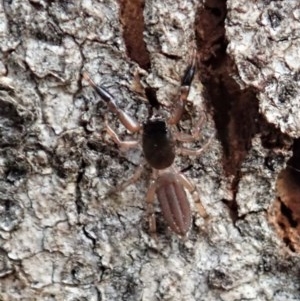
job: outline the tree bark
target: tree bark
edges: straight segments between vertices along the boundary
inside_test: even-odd
[[[214,300],[300,300],[299,288],[300,212],[298,208],[300,167],[299,152],[300,120],[299,109],[299,5],[296,0],[272,1],[238,1],[234,0],[180,1],[136,0],[78,1],[14,0],[0,3],[0,220],[0,300]],[[200,138],[184,146],[199,148],[211,139],[210,143],[199,157],[177,156],[174,165],[195,183],[203,205],[209,217],[206,221],[198,214],[190,194],[189,199],[195,212],[192,225],[187,237],[177,237],[167,226],[156,203],[157,240],[149,234],[145,197],[151,180],[151,170],[146,163],[139,180],[119,193],[108,193],[130,177],[143,162],[141,148],[124,152],[118,148],[106,131],[106,121],[122,139],[140,139],[140,134],[130,134],[82,76],[86,72],[113,96],[118,106],[142,123],[146,121],[152,106],[159,106],[153,96],[149,103],[146,91],[155,92],[162,111],[168,113],[178,99],[182,77],[196,49],[197,53],[197,72],[191,87],[187,106],[177,130],[188,133],[204,115]]]

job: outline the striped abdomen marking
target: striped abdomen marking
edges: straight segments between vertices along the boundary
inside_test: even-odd
[[[166,221],[169,227],[176,233],[183,236],[187,233],[191,225],[191,221],[192,217],[190,205],[185,191],[181,183],[176,174],[170,173],[163,173],[157,180],[157,185],[156,192],[157,198],[160,204],[161,210]]]

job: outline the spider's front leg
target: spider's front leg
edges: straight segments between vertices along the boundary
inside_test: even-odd
[[[139,123],[132,117],[124,111],[118,107],[112,95],[101,86],[97,86],[93,80],[90,77],[87,72],[83,72],[83,77],[95,90],[100,97],[107,103],[108,108],[112,113],[116,114],[121,123],[131,132],[138,132],[141,127]],[[138,147],[139,142],[135,140],[124,141],[120,139],[116,132],[110,127],[106,121],[105,123],[107,132],[115,143],[116,143],[121,150],[127,150],[131,148]],[[136,168],[136,170],[133,175],[127,180],[119,184],[115,187],[113,189],[109,190],[106,196],[123,190],[127,187],[136,182],[139,178],[141,174],[143,169],[141,165]]]
[[[91,79],[87,72],[83,72],[83,78],[94,88],[97,93],[107,104],[108,108],[112,113],[116,114],[121,123],[131,132],[137,132],[139,131],[141,127],[139,123],[132,117],[124,111],[118,107],[115,101],[113,96],[101,86],[97,86],[95,82]]]
[[[184,111],[188,96],[191,84],[193,80],[196,70],[196,50],[195,50],[190,64],[186,70],[184,76],[183,76],[181,81],[180,96],[178,101],[172,114],[168,121],[169,124],[176,125],[180,120]]]
[[[127,150],[131,148],[138,147],[139,143],[139,141],[135,140],[125,140],[125,141],[120,139],[116,132],[112,129],[106,121],[105,126],[106,124],[106,130],[107,132],[115,143],[116,143],[121,150],[122,151],[123,151]]]
[[[138,181],[142,173],[143,169],[144,169],[142,164],[141,164],[137,167],[136,167],[135,171],[132,176],[128,179],[120,183],[115,187],[114,187],[107,192],[106,195],[107,196],[123,191],[124,189]],[[117,144],[121,151],[125,151],[131,148],[133,148],[138,147],[139,143],[139,141],[135,140],[124,140],[126,141],[121,140],[117,134],[106,122],[106,129],[108,133],[111,137],[113,141]]]

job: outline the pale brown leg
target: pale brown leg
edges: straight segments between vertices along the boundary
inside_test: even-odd
[[[129,186],[135,183],[140,177],[144,168],[143,165],[141,165],[137,167],[133,175],[127,180],[122,183],[121,183],[115,187],[109,190],[109,192],[105,195],[111,195],[120,192],[124,190]]]
[[[194,182],[183,175],[184,174],[179,173],[177,174],[178,178],[182,184],[191,194],[192,195],[195,206],[196,206],[199,213],[202,218],[207,219],[208,215],[203,205],[202,205],[198,191],[197,191],[195,183],[192,183]]]
[[[155,239],[157,239],[156,230],[156,222],[154,208],[153,204],[155,199],[156,191],[156,183],[154,179],[151,183],[146,196],[147,206],[147,213],[149,224],[149,228],[151,236]]]
[[[198,139],[199,139],[202,126],[203,126],[204,121],[205,119],[203,114],[196,124],[191,132],[191,134],[188,134],[180,132],[176,132],[175,131],[174,136],[177,141],[184,142],[193,142]]]
[[[180,91],[180,95],[179,99],[171,116],[168,121],[169,124],[177,124],[180,120],[184,111],[188,96],[191,84],[194,77],[194,75],[196,71],[196,49],[193,54],[191,62],[182,78]]]
[[[117,144],[120,149],[124,151],[129,149],[130,148],[136,147],[139,145],[138,141],[134,140],[124,141],[120,140],[120,139],[114,130],[109,126],[107,122],[106,123],[106,129],[108,133],[116,144]]]
[[[114,98],[111,94],[102,87],[101,86],[97,86],[95,82],[92,80],[87,72],[83,72],[83,77],[94,89],[97,93],[107,104],[109,110],[113,113],[115,113],[120,121],[128,130],[132,132],[136,132],[140,130],[140,124],[132,117],[124,111],[118,107]]]
[[[201,155],[203,151],[205,151],[211,142],[211,141],[213,137],[210,137],[209,141],[202,147],[198,149],[191,149],[182,147],[178,148],[177,153],[182,155],[193,156],[197,156]]]

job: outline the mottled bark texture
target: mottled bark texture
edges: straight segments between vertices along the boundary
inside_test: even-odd
[[[115,0],[50,1],[42,0],[2,0],[0,4],[0,291],[0,300],[110,300],[127,300],[219,301],[246,300],[265,301],[300,300],[299,279],[300,225],[299,194],[300,146],[299,55],[300,9],[298,0],[209,0],[205,1]],[[146,166],[138,182],[118,194],[106,194],[132,175],[141,162],[141,151],[121,152],[106,133],[105,120],[125,140],[129,134],[82,77],[84,71],[116,97],[117,104],[142,122],[147,118],[150,104],[145,96],[156,94],[163,108],[170,108],[177,99],[181,79],[195,48],[198,53],[198,72],[192,85],[187,109],[177,129],[188,133],[203,114],[206,118],[198,141],[184,146],[200,147],[213,137],[208,149],[198,158],[178,156],[175,165],[194,181],[210,220],[206,222],[195,212],[192,227],[187,238],[178,237],[168,229],[156,203],[157,241],[151,238],[146,215],[145,197],[150,179],[150,169]],[[152,105],[157,106],[155,97],[151,97]]]

